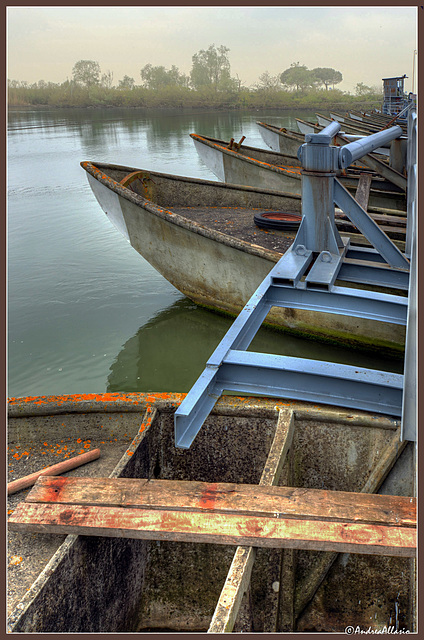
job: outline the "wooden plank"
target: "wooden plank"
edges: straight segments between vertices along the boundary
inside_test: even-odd
[[[273,442],[265,464],[264,469],[260,481],[260,486],[273,486],[277,485],[289,450],[292,443],[294,431],[294,415],[292,411],[286,410],[280,410]]]
[[[208,633],[232,633],[244,595],[249,586],[252,570],[257,551],[256,547],[238,546],[236,551],[212,618],[208,629]]]
[[[208,629],[208,633],[229,633],[233,630],[244,594],[249,584],[252,570],[256,555],[256,548],[239,546],[236,550],[233,560]],[[294,415],[292,411],[286,410],[280,410],[273,440],[260,481],[260,486],[273,486],[278,483],[288,451],[292,442],[294,430]]]
[[[416,499],[402,496],[393,496],[334,491],[304,488],[238,484],[232,483],[208,483],[193,481],[153,480],[125,478],[52,477],[41,476],[25,501],[37,503],[51,502],[56,504],[113,507],[126,507],[175,511],[210,512],[225,514],[319,520],[405,526],[416,526]],[[272,475],[271,467],[264,471],[268,478]]]
[[[312,599],[320,586],[337,557],[337,552],[323,553],[318,564],[310,572],[306,580],[297,586],[295,598],[295,618],[297,619]],[[400,429],[397,429],[392,439],[382,453],[361,491],[361,493],[372,493],[378,491],[384,481],[397,460],[406,446],[407,441],[400,441]]]
[[[398,215],[383,214],[371,213],[368,212],[368,214],[375,222],[380,223],[385,223],[391,227],[395,227],[406,228],[406,224],[407,222],[406,217]],[[342,212],[335,212],[335,218],[336,222],[343,221],[350,222],[348,217]]]
[[[221,513],[136,509],[132,508],[30,503],[22,502],[10,517],[8,526],[12,530],[87,535],[234,545],[257,546],[272,548],[290,548],[411,557],[415,555],[416,529],[409,527],[387,526],[351,522],[345,523],[330,521],[263,517]]]
[[[297,551],[294,549],[283,549],[281,552],[277,616],[275,628],[275,632],[293,633],[295,629],[294,609],[296,565],[297,565]],[[285,482],[283,484],[291,486],[293,484],[294,468],[294,453],[292,448],[289,453],[284,475]]]
[[[285,633],[294,632],[295,621],[294,614],[295,575],[296,569],[296,549],[284,549],[283,553],[281,571],[280,589],[281,593],[279,615],[278,631]]]
[[[355,198],[359,205],[367,212],[371,184],[372,178],[371,174],[367,173],[361,173],[360,176],[355,196]]]

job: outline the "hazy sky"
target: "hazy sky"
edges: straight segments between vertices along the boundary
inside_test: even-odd
[[[59,83],[71,78],[73,65],[82,58],[99,62],[102,72],[112,71],[114,85],[127,74],[140,84],[140,70],[145,64],[162,65],[169,69],[173,64],[186,74],[190,72],[193,54],[214,44],[228,47],[232,76],[238,76],[243,85],[250,86],[257,82],[261,74],[266,70],[272,75],[279,74],[296,61],[310,68],[331,66],[342,73],[343,81],[337,88],[353,93],[358,82],[381,87],[381,78],[407,74],[405,89],[411,91],[414,51],[417,47],[417,7],[400,6],[384,6],[298,7],[177,7],[173,6],[139,7],[8,7],[8,78],[32,83],[42,79]]]

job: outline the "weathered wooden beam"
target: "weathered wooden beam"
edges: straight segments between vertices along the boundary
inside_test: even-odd
[[[244,595],[250,584],[251,574],[257,551],[256,547],[238,546],[235,553],[215,610],[208,629],[208,633],[232,633]]]
[[[318,563],[311,570],[308,575],[307,579],[296,586],[295,603],[295,618],[297,619],[314,596],[337,557],[337,552],[322,553]],[[382,453],[361,491],[361,493],[366,493],[370,494],[378,491],[384,481],[397,460],[406,446],[407,441],[400,441],[400,429],[398,428],[387,446]]]
[[[294,608],[296,564],[297,564],[297,551],[294,549],[281,549],[280,566],[280,573],[276,622],[274,632],[280,632],[293,633],[295,627]],[[282,476],[283,481],[281,484],[292,486],[294,473],[294,453],[292,447],[287,455],[287,463],[284,468]]]
[[[371,184],[372,176],[368,173],[361,173],[360,176],[355,196],[355,198],[359,205],[367,212]]]
[[[416,520],[416,498],[292,487],[237,484],[229,483],[209,483],[193,481],[155,480],[128,478],[102,478],[41,476],[27,497],[26,503],[49,503],[64,507],[82,506],[126,508],[154,511],[159,510],[172,514],[178,512],[203,513],[277,519],[283,518],[296,520],[367,524],[389,526],[414,527]]]
[[[294,608],[295,584],[296,562],[296,549],[284,549],[282,559],[281,569],[280,590],[281,594],[279,606],[279,614],[278,627],[277,631],[285,633],[293,632],[295,623]]]
[[[249,584],[253,565],[256,555],[256,549],[252,547],[244,547],[240,546],[236,550],[231,566],[222,590],[207,633],[229,633],[233,630],[244,594]],[[260,481],[260,486],[272,486],[277,484],[281,474],[287,454],[292,442],[294,429],[294,416],[292,411],[280,410],[273,441],[264,468]]]
[[[270,517],[195,511],[178,511],[116,507],[93,506],[47,503],[40,504],[21,502],[9,520],[9,528],[13,530],[130,538],[232,545],[259,546],[269,548],[289,548],[411,557],[415,556],[416,538],[416,529],[412,527],[388,526],[354,522],[342,522],[325,520]]]

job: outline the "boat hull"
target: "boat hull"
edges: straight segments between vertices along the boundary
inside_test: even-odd
[[[205,164],[218,178],[225,183],[243,185],[292,193],[297,195],[301,195],[301,181],[297,162],[291,168],[283,169],[267,162],[259,161],[233,151],[229,151],[220,145],[208,145],[192,135],[196,150]]]
[[[183,294],[198,304],[233,315],[238,315],[251,296],[282,255],[195,225],[140,197],[135,196],[99,171],[87,172],[90,185],[97,200],[109,219],[126,238],[134,249]],[[266,324],[305,338],[322,340],[366,350],[382,350],[389,354],[403,354],[406,330],[403,326],[344,316],[311,311],[273,307],[265,320]],[[271,191],[256,191],[255,196],[257,203],[272,204],[274,209],[280,204],[283,211],[288,201],[300,208],[300,201],[283,195],[278,196]],[[246,198],[248,191],[239,190],[241,206],[243,193]],[[227,186],[216,184],[215,189],[225,190]],[[197,181],[200,189],[202,183]]]
[[[200,157],[208,168],[222,181],[229,184],[245,185],[260,188],[292,193],[296,195],[301,195],[302,188],[300,162],[296,158],[275,153],[270,163],[268,152],[256,149],[256,157],[249,156],[247,150],[242,153],[228,149],[224,142],[220,143],[195,134],[191,134],[196,149]],[[369,207],[402,211],[406,211],[406,200],[405,193],[400,192],[394,185],[385,185],[377,180],[373,180],[369,196]],[[339,179],[345,188],[353,190],[353,194],[358,186],[358,178],[347,176],[340,176]],[[263,160],[259,158],[263,152]]]
[[[289,155],[296,156],[299,148],[304,142],[304,136],[299,134],[297,136],[294,132],[289,132],[284,129],[280,129],[275,131],[270,127],[264,123],[257,122],[263,141],[273,150],[284,155]]]
[[[189,452],[173,447],[173,415],[185,394],[162,394],[103,394],[81,397],[16,398],[9,401],[9,448],[16,444],[28,447],[41,465],[46,439],[50,443],[65,438],[70,445],[88,437],[92,447],[99,446],[102,454],[98,460],[68,475],[119,478],[147,478],[258,484],[276,428],[279,411],[294,411],[295,419],[292,452],[292,472],[286,464],[280,484],[338,491],[361,491],[400,427],[397,421],[368,414],[275,399],[221,397]],[[25,558],[23,566],[9,564],[10,584],[18,589],[8,620],[9,633],[63,633],[206,632],[236,548],[231,545],[203,544],[74,535],[22,534],[11,537],[13,557]],[[413,596],[410,588],[414,562],[408,558],[340,554],[315,594],[309,595],[306,602],[299,597],[310,591],[322,552],[296,551],[294,567],[286,575],[283,592],[295,600],[296,620],[283,618],[287,630],[303,631],[342,632],[350,625],[379,630],[395,617],[399,628],[414,630]],[[236,621],[235,631],[281,632],[278,586],[281,580],[281,550],[261,549],[257,554],[250,583],[250,612]],[[393,495],[413,495],[414,446],[411,442],[402,450],[380,491]],[[33,571],[35,582],[28,582],[27,573]],[[20,465],[11,456],[18,474]],[[15,502],[23,499],[23,494],[16,494]],[[46,552],[45,539],[51,542]]]

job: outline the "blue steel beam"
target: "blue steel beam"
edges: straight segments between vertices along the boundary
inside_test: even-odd
[[[217,377],[218,384],[227,390],[295,399],[325,404],[331,404],[391,415],[400,415],[402,403],[403,375],[331,362],[269,354],[249,352],[230,351],[226,357]]]
[[[408,137],[407,160],[407,227],[405,247],[405,252],[407,256],[411,255],[411,250],[413,239],[413,235],[416,230],[414,226],[414,221],[417,198],[417,115],[415,107],[410,107],[408,115]]]
[[[406,324],[407,298],[390,294],[332,285],[331,290],[315,290],[311,288],[305,291],[305,283],[300,281],[291,271],[291,279],[285,278],[285,265],[292,266],[291,258],[296,254],[290,249],[278,262],[254,293],[208,361],[211,365],[219,365],[227,349],[246,349],[254,337],[272,306],[317,310],[325,312],[366,318],[374,320],[402,324]],[[309,251],[306,256],[299,256],[305,260],[298,262],[299,272],[303,272],[309,262]]]
[[[205,371],[192,388],[174,415],[176,447],[189,448],[211,410],[224,390],[229,391],[314,402],[371,411],[396,416],[401,415],[403,380],[403,375],[346,365],[292,357],[230,350],[219,367],[207,366]]]
[[[333,285],[339,273],[342,263],[343,256],[334,254],[327,251],[322,251],[318,256],[306,277],[305,282],[307,287],[316,288],[320,287],[329,290]],[[345,247],[345,253],[347,248]]]
[[[349,282],[361,283],[367,285],[381,286],[408,291],[409,285],[409,272],[403,270],[391,268],[386,264],[371,261],[367,263],[352,259],[345,258],[337,276],[338,280],[343,280]]]
[[[225,390],[252,393],[256,384],[256,393],[307,400],[318,401],[319,391],[314,391],[312,385],[320,385],[322,380],[326,380],[321,401],[354,408],[367,409],[396,414],[400,409],[393,409],[390,392],[382,401],[381,388],[386,384],[393,392],[401,386],[400,376],[369,370],[361,370],[355,367],[296,359],[243,352],[248,346],[272,306],[313,310],[367,318],[400,324],[406,324],[407,298],[374,292],[370,301],[368,291],[333,286],[331,291],[305,289],[305,282],[298,282],[297,287],[274,284],[274,275],[282,275],[285,260],[284,255],[260,285],[211,356],[204,371],[174,414],[176,447],[188,448],[221,394]],[[294,390],[290,388],[287,380],[294,374],[299,376],[302,370],[305,376],[304,383],[296,384]],[[352,377],[349,393],[343,397],[348,377]],[[285,378],[278,378],[279,367],[283,367],[281,375]],[[368,384],[372,384],[372,392],[366,391]],[[396,404],[401,402],[397,394]],[[381,389],[375,396],[376,388]],[[374,399],[370,401],[369,392]],[[265,378],[265,369],[269,370]]]
[[[176,447],[186,448],[190,446],[207,416],[224,390],[330,404],[399,416],[402,411],[404,377],[402,375],[332,363],[249,352],[245,352],[272,306],[311,310],[406,325],[407,321],[408,298],[390,294],[337,286],[333,284],[338,276],[354,281],[367,278],[375,283],[377,273],[382,275],[378,284],[392,286],[396,283],[405,286],[409,262],[383,232],[334,177],[335,166],[346,166],[382,144],[398,136],[398,127],[345,146],[342,150],[329,146],[331,139],[340,129],[339,123],[331,123],[322,134],[309,134],[298,153],[304,169],[302,180],[302,223],[293,245],[262,282],[208,361],[204,371],[174,414]],[[334,220],[334,201],[339,205],[377,250],[351,249],[337,233]],[[367,264],[343,264],[343,257],[367,257]],[[382,259],[395,268],[390,276]],[[321,261],[317,262],[313,252],[320,252]],[[302,279],[313,260],[309,275]]]
[[[338,121],[334,121],[329,124],[316,135],[319,135],[328,136],[331,138],[335,136],[339,132],[341,128],[341,125]]]
[[[411,108],[408,119],[409,144],[410,142],[408,169],[408,185],[414,190],[408,199],[408,222],[410,238],[411,271],[409,295],[408,318],[407,322],[404,369],[404,389],[402,413],[401,440],[417,441],[418,404],[417,393],[418,360],[417,345],[418,330],[417,321],[417,213],[416,206],[416,170],[417,166],[416,147],[417,124],[415,108]]]
[[[354,246],[350,246],[346,257],[356,260],[367,261],[374,261],[372,262],[387,264],[379,253],[372,247]]]
[[[395,324],[406,325],[408,302],[407,297],[340,286],[333,286],[330,291],[310,288],[293,288],[277,285],[271,285],[267,294],[268,305],[308,310],[363,318],[376,321],[381,321]]]
[[[337,179],[334,179],[334,202],[341,208],[351,221],[378,251],[390,266],[400,268],[409,269],[409,261],[389,238]]]

